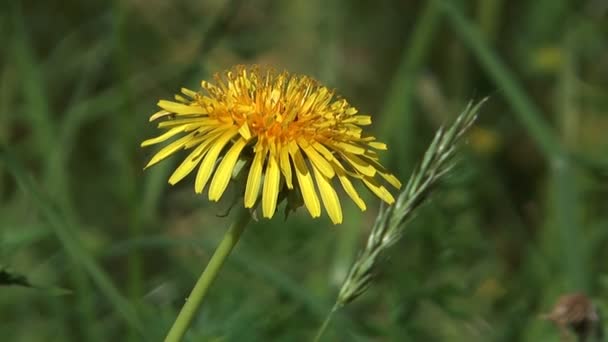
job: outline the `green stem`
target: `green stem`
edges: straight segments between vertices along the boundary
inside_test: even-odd
[[[239,239],[251,217],[249,210],[241,207],[235,222],[232,224],[217,248],[207,266],[197,281],[191,293],[172,326],[164,342],[177,342],[182,340],[186,332],[205,297],[211,285],[217,276],[225,261]]]
[[[323,323],[319,329],[314,340],[314,342],[320,342],[323,335],[329,326],[329,324],[331,321],[335,313],[338,309],[338,303],[336,302],[329,313],[327,315]]]

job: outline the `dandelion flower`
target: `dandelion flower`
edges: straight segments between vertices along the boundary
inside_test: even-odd
[[[341,206],[335,187],[339,183],[346,193],[362,211],[367,207],[352,183],[359,180],[379,198],[391,205],[395,199],[382,183],[387,183],[398,189],[401,185],[398,179],[384,169],[380,163],[376,150],[386,150],[386,145],[369,136],[364,135],[362,127],[371,124],[371,116],[361,114],[345,100],[335,95],[333,91],[306,76],[292,75],[286,72],[263,71],[256,67],[237,66],[231,70],[215,75],[215,84],[203,81],[199,92],[183,88],[174,101],[160,100],[157,105],[162,109],[150,117],[150,121],[159,120],[158,128],[167,130],[160,136],[144,141],[141,146],[157,144],[175,137],[179,137],[156,153],[145,168],[151,166],[183,149],[191,151],[169,178],[169,183],[174,185],[197,168],[194,191],[201,194],[208,184],[208,198],[217,202],[226,190],[238,161],[244,162],[246,176],[244,195],[244,207],[253,208],[261,195],[263,217],[273,217],[281,195],[293,190],[300,197],[312,218],[321,216],[321,202],[334,224],[341,223],[343,218]]]

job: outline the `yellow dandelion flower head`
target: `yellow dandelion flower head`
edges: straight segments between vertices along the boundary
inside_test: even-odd
[[[395,199],[382,183],[385,182],[399,189],[401,185],[397,178],[382,168],[375,150],[386,150],[386,145],[369,136],[363,135],[362,126],[371,125],[371,116],[361,114],[344,99],[335,96],[332,91],[307,76],[291,75],[286,72],[263,71],[257,67],[239,66],[215,76],[215,83],[202,82],[200,92],[184,89],[175,97],[176,101],[160,100],[157,105],[162,109],[151,116],[150,121],[162,119],[157,127],[167,130],[163,135],[142,142],[142,146],[157,144],[176,136],[183,135],[155,153],[146,168],[183,149],[192,150],[169,178],[170,185],[177,183],[198,167],[194,189],[201,194],[209,182],[208,195],[210,200],[219,201],[228,185],[238,161],[245,161],[248,169],[244,193],[244,205],[248,208],[254,207],[261,191],[263,217],[271,218],[275,213],[280,192],[296,190],[312,217],[321,216],[321,201],[334,224],[342,222],[342,208],[333,184],[338,183],[362,211],[367,207],[350,180],[359,180],[377,196],[391,205]]]

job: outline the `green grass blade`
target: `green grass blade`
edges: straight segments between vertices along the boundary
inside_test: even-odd
[[[532,101],[526,96],[525,92],[499,57],[486,43],[482,35],[450,1],[440,0],[442,9],[450,23],[476,57],[488,75],[495,83],[513,108],[515,114],[543,153],[548,157],[555,157],[562,154],[560,143],[540,111]]]
[[[393,143],[397,142],[399,147],[393,151],[399,166],[400,172],[399,176],[404,177],[408,174],[412,166],[411,149],[411,142],[415,140],[415,128],[411,112],[413,95],[417,76],[431,45],[434,34],[440,23],[440,12],[438,2],[434,0],[428,2],[423,10],[411,36],[411,44],[406,48],[391,85],[381,115],[381,123],[378,131],[380,137]]]
[[[55,209],[40,191],[32,178],[20,164],[3,148],[0,151],[0,160],[6,166],[8,170],[15,178],[19,186],[34,202],[36,207],[47,222],[66,251],[73,261],[84,269],[88,275],[114,308],[126,321],[129,327],[143,334],[143,326],[136,313],[127,300],[123,297],[107,275],[85,248],[80,241],[74,234],[68,221],[59,213]]]

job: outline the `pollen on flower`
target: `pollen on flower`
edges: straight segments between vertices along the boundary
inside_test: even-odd
[[[194,187],[197,193],[202,193],[209,183],[208,196],[210,200],[219,201],[228,185],[238,160],[245,160],[248,166],[243,205],[248,208],[253,208],[261,195],[263,216],[269,218],[274,215],[280,192],[299,189],[305,206],[313,218],[321,215],[321,202],[333,223],[342,223],[342,211],[339,199],[334,187],[338,183],[362,211],[367,207],[350,180],[359,180],[379,198],[390,204],[394,202],[394,198],[382,183],[385,182],[399,189],[401,183],[381,166],[376,150],[386,150],[386,145],[376,141],[374,137],[364,135],[362,127],[371,124],[371,116],[361,114],[345,100],[335,96],[333,92],[307,76],[291,75],[286,72],[262,71],[257,67],[237,66],[231,70],[215,76],[215,83],[202,81],[200,93],[183,88],[173,101],[162,100],[157,103],[161,110],[151,116],[150,121],[163,119],[158,125],[166,133],[143,142],[142,146],[153,145],[181,135],[154,155],[146,168],[181,150],[192,150],[169,178],[170,185],[177,183],[197,168]]]

